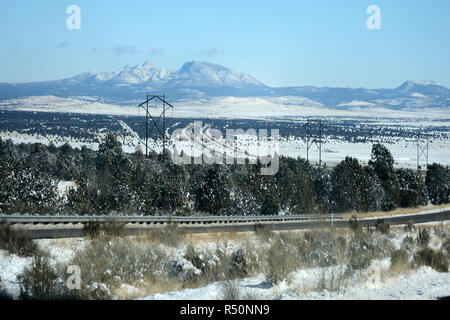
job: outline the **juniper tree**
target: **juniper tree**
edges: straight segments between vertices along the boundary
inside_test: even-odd
[[[256,215],[260,214],[261,199],[261,194],[264,192],[261,181],[259,178],[252,184],[250,180],[249,165],[233,165],[229,168],[232,174],[233,184],[232,201],[233,201],[231,214],[236,215]],[[253,176],[253,171],[251,175]]]
[[[366,166],[364,168],[364,172],[366,184],[367,196],[367,207],[369,211],[375,211],[381,209],[383,202],[384,197],[385,199],[385,193],[384,189],[380,180],[375,172],[372,167]]]
[[[191,181],[191,190],[195,199],[195,209],[197,210],[214,214],[228,214],[232,203],[231,199],[232,185],[231,175],[228,166],[215,164],[213,165],[205,165],[196,171],[195,175]]]
[[[357,159],[349,157],[347,157],[333,169],[332,178],[332,188],[335,207],[338,212],[353,211],[351,210],[362,211],[367,211],[368,209],[366,184],[364,172]]]
[[[294,213],[310,213],[314,211],[316,206],[316,196],[314,188],[314,184],[313,169],[309,162],[304,159],[297,158],[290,162],[291,171],[293,168],[294,180],[295,188],[291,199]]]
[[[386,211],[393,210],[400,204],[400,189],[397,177],[395,173],[394,166],[394,160],[390,152],[384,145],[380,144],[374,144],[372,147],[372,151],[371,158],[368,163],[370,167],[374,170],[380,180],[384,190],[385,194],[382,204],[382,209]]]
[[[327,213],[331,212],[333,207],[332,186],[332,180],[331,175],[332,171],[324,167],[320,166],[313,169],[314,181],[314,187],[317,198],[317,203],[318,209],[320,213]]]
[[[425,182],[429,197],[431,203],[436,205],[450,202],[450,170],[449,166],[445,167],[439,164],[434,163],[428,166],[428,169]]]
[[[416,207],[422,205],[426,205],[428,201],[427,197],[427,193],[425,185],[420,176],[420,174],[416,173],[411,169],[397,169],[396,173],[399,181],[400,189],[400,206],[405,207]]]
[[[274,190],[267,192],[267,193],[263,202],[261,206],[261,215],[277,215],[280,209],[280,207],[278,197],[278,193]]]

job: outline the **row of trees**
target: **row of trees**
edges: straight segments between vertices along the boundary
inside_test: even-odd
[[[110,133],[96,151],[83,147],[79,149],[66,144],[60,147],[37,144],[13,144],[11,140],[0,141],[0,212],[5,213],[71,213],[75,214],[140,213],[149,215],[160,214],[190,214],[197,213],[221,215],[268,215],[283,212],[289,214],[359,211],[392,210],[398,207],[413,207],[427,204],[429,200],[434,204],[448,203],[450,199],[450,168],[437,164],[429,166],[425,182],[412,169],[395,169],[393,157],[385,146],[378,144],[373,145],[371,159],[367,166],[362,166],[357,159],[348,157],[332,169],[324,167],[315,167],[302,158],[280,157],[279,172],[273,176],[260,176],[261,165],[177,165],[171,162],[169,154],[151,154],[147,160],[140,150],[132,154],[123,153],[121,143]],[[58,180],[74,180],[78,186],[62,198],[57,191]]]

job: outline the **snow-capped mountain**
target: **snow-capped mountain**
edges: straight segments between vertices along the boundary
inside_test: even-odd
[[[87,72],[66,80],[71,81],[72,83],[89,81],[88,82],[101,84],[108,82],[127,85],[136,84],[141,84],[149,82],[160,83],[166,82],[170,80],[176,72],[164,69],[157,68],[151,61],[147,60],[144,64],[131,67],[127,65],[122,69],[112,72]]]
[[[402,85],[397,88],[397,90],[403,91],[420,93],[425,95],[436,94],[444,94],[448,93],[448,89],[443,86],[437,82],[433,81],[405,81]]]
[[[206,86],[217,87],[223,86],[228,87],[243,88],[251,86],[260,87],[265,87],[265,85],[254,78],[246,74],[237,72],[231,69],[215,64],[204,62],[199,62],[191,61],[183,64],[180,70],[174,74],[169,84],[173,87],[187,87],[191,86],[200,87]]]
[[[97,97],[103,101],[127,105],[141,100],[148,93],[166,93],[173,100],[201,100],[217,97],[283,97],[288,102],[300,99],[315,104],[333,108],[361,108],[384,107],[394,109],[400,109],[432,107],[449,107],[450,99],[450,90],[434,81],[407,81],[395,89],[336,88],[307,86],[295,87],[282,87],[276,88],[267,86],[251,76],[213,63],[190,61],[183,64],[179,70],[169,70],[155,66],[151,61],[147,60],[143,64],[134,66],[126,66],[118,70],[110,72],[86,72],[70,78],[54,81],[15,84],[7,83],[0,83],[0,100],[30,96],[38,96],[51,95],[62,97],[88,96]]]
[[[265,87],[262,83],[250,76],[219,65],[206,62],[200,62],[192,61],[184,63],[182,67],[178,70],[169,70],[162,68],[158,68],[148,59],[144,64],[131,67],[127,65],[123,68],[119,70],[111,72],[91,72],[83,73],[70,79],[61,80],[61,82],[79,83],[82,84],[88,82],[92,84],[96,83],[101,86],[106,83],[119,85],[139,85],[146,84],[150,86],[163,86],[168,88],[181,87],[229,87],[242,88],[250,86]]]

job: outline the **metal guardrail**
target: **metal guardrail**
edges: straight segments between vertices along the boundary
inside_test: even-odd
[[[164,217],[123,216],[119,217],[109,216],[23,216],[16,215],[8,216],[1,216],[11,223],[36,224],[55,224],[84,223],[90,220],[101,220],[106,221],[112,218],[118,218],[129,224],[124,231],[126,235],[135,235],[156,229],[156,223],[164,223],[179,220],[180,226],[186,233],[225,232],[241,232],[256,231],[255,227],[260,223],[272,223],[274,230],[281,231],[298,230],[314,228],[349,228],[349,221],[343,218],[343,214],[333,214],[333,220],[330,215],[306,215],[284,216],[235,216],[230,217],[224,216]],[[450,220],[450,211],[446,208],[438,212],[421,213],[412,215],[403,215],[386,217],[382,218],[391,225],[399,225],[409,223],[424,223]],[[28,230],[33,239],[79,237],[83,237],[85,233],[81,227],[76,225],[60,227],[36,227]],[[379,218],[360,219],[362,227],[375,227]],[[147,224],[137,226],[136,223]]]
[[[5,219],[8,223],[15,224],[69,224],[86,223],[90,221],[96,221],[105,222],[113,219],[114,221],[126,223],[151,224],[177,223],[182,224],[200,224],[223,223],[244,223],[267,222],[275,222],[311,220],[343,219],[343,214],[308,214],[304,215],[263,216],[127,216],[89,215],[63,216],[57,215],[53,216],[49,215],[0,215],[0,220]]]

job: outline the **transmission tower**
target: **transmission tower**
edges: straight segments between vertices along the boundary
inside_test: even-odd
[[[147,97],[145,101],[138,105],[138,107],[143,108],[146,112],[146,126],[145,149],[145,155],[148,159],[148,140],[154,129],[158,131],[162,138],[163,144],[163,161],[165,160],[164,153],[165,155],[166,135],[166,111],[171,107],[173,111],[173,106],[165,100],[166,98],[165,94],[161,95],[151,95],[147,94]],[[163,106],[162,111],[158,118],[150,113],[151,107],[149,104],[154,101],[154,106],[156,111],[158,100]],[[149,131],[149,120],[151,120],[153,124]],[[159,126],[160,120],[162,123],[162,128]]]
[[[425,160],[426,166],[427,168],[428,166],[428,161],[429,141],[428,137],[424,138],[426,139],[425,142],[422,136],[423,136],[420,131],[417,135],[417,141],[416,139],[417,147],[417,169],[419,170],[421,169],[420,162],[421,159]]]
[[[314,143],[317,146],[319,155],[319,165],[321,165],[322,160],[321,158],[323,139],[322,140],[324,126],[321,119],[317,120],[312,120],[308,119],[305,125],[306,125],[306,137],[307,157],[307,161],[309,161],[309,150]],[[311,126],[314,124],[318,124],[318,132],[316,135],[312,134]]]

